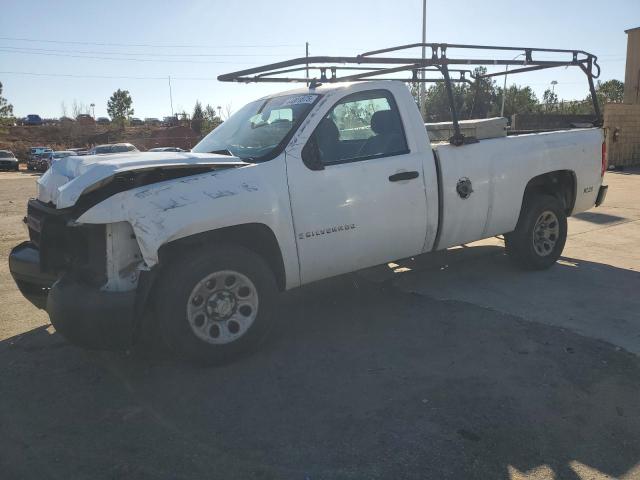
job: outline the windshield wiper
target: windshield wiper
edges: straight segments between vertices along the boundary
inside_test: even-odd
[[[209,153],[222,155],[229,156],[234,156],[232,152],[231,152],[227,149],[222,149],[220,150],[210,151]]]

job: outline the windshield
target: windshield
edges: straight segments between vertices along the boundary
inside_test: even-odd
[[[0,151],[0,158],[12,158],[15,156],[10,152],[4,151]]]
[[[245,106],[214,130],[193,148],[192,152],[205,153],[223,153],[228,152],[244,160],[260,161],[270,158],[288,139],[308,113],[319,95],[315,94],[289,95],[251,102]]]

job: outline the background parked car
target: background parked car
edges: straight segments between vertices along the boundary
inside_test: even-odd
[[[13,170],[18,171],[19,169],[18,159],[15,157],[14,153],[10,150],[0,150],[0,169],[7,170]]]
[[[162,125],[167,127],[176,126],[179,124],[178,118],[175,116],[167,116],[163,118]]]
[[[27,160],[27,170],[43,170],[41,169],[47,165],[47,161],[41,157],[47,157],[49,153],[53,151],[51,148],[47,147],[37,146],[39,147],[31,147],[29,153]]]
[[[144,119],[144,123],[148,125],[157,126],[159,126],[161,123],[159,119],[154,117],[148,117]]]
[[[38,126],[43,124],[43,120],[42,119],[39,115],[33,114],[29,114],[24,118],[22,124],[28,126]]]
[[[187,151],[178,147],[156,147],[148,150],[148,152],[185,152]]]
[[[96,121],[97,124],[100,125],[108,125],[112,122],[111,121],[109,118],[105,117],[98,117]]]
[[[105,144],[96,146],[90,150],[89,155],[99,154],[109,154],[129,152],[139,152],[139,150],[133,145],[129,143],[116,143],[114,144]]]
[[[69,151],[73,152],[77,155],[81,156],[82,155],[88,155],[89,153],[89,149],[85,148],[70,148],[66,150]]]
[[[76,121],[81,125],[95,125],[95,121],[93,117],[91,115],[85,114],[80,114],[76,117]]]
[[[130,125],[133,126],[140,126],[144,124],[144,123],[140,118],[134,117],[130,119]]]
[[[75,122],[75,120],[69,117],[64,116],[59,118],[59,123],[63,124],[67,123],[66,124]]]

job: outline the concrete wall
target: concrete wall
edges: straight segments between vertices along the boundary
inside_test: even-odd
[[[640,27],[632,29],[626,31],[628,36],[625,81],[625,87],[623,104],[640,104]]]
[[[640,165],[640,104],[618,104],[611,103],[604,106],[604,125],[606,134],[607,152],[608,164],[614,166],[621,166]]]

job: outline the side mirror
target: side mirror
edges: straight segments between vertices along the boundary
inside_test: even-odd
[[[312,135],[309,139],[306,144],[302,150],[302,158],[304,165],[311,170],[317,171],[324,169],[324,165],[321,160],[319,148],[317,143],[316,136]]]

